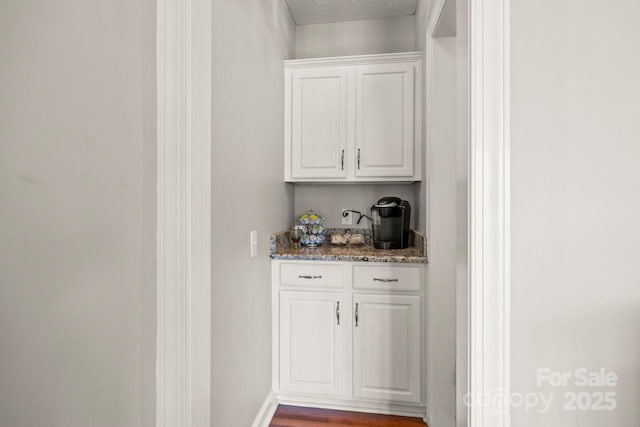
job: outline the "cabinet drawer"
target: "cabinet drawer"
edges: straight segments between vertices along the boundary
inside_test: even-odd
[[[280,286],[301,286],[314,287],[343,288],[344,267],[342,265],[328,264],[315,264],[283,263],[280,267]]]
[[[422,278],[421,268],[417,266],[371,266],[367,265],[359,266],[357,265],[353,267],[353,286],[357,289],[364,289],[390,291],[420,291]]]

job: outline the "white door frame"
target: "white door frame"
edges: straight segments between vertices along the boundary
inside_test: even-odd
[[[157,0],[157,112],[158,128],[157,151],[157,354],[156,377],[156,427],[210,427],[211,387],[211,73],[211,2],[207,0]]]
[[[458,340],[457,357],[457,427],[507,427],[511,424],[509,406],[503,403],[510,392],[510,143],[509,116],[510,105],[509,80],[509,42],[510,0],[468,0],[468,18],[469,76],[468,85],[469,93],[468,178],[468,282],[458,294],[458,332],[463,338]],[[453,0],[436,0],[426,30],[427,61],[432,61],[433,37],[446,3]],[[477,404],[478,399],[488,397],[488,404]],[[428,63],[426,69],[433,69]]]
[[[210,0],[157,0],[158,171],[157,236],[157,360],[156,427],[210,427],[211,311],[211,6]],[[469,293],[463,302],[467,307],[461,318],[467,319],[468,348],[461,357],[467,361],[466,389],[471,396],[499,396],[509,393],[509,110],[509,0],[469,0],[469,240]],[[490,399],[491,406],[474,405],[465,409],[469,427],[509,427],[509,407],[499,405],[497,400]],[[441,10],[445,0],[437,0],[433,10]]]
[[[510,0],[469,0],[469,76],[470,104],[469,127],[469,220],[468,367],[468,388],[471,398],[490,397],[488,405],[475,404],[468,407],[469,427],[508,427],[510,423],[510,410],[503,397],[510,395],[510,127],[510,58],[509,54],[510,22]]]

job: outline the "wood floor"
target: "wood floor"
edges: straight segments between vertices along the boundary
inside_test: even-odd
[[[269,427],[323,427],[327,426],[346,427],[362,426],[371,427],[427,427],[423,420],[419,418],[404,417],[332,410],[279,405]]]

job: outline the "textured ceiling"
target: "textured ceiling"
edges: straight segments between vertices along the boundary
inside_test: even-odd
[[[415,13],[417,2],[419,0],[286,0],[293,18],[297,25],[320,23],[386,18],[411,15]]]

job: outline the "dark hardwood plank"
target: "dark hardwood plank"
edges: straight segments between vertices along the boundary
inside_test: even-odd
[[[300,407],[284,405],[279,405],[269,427],[324,427],[329,425],[339,427],[428,427],[421,418],[417,418],[396,416],[366,413],[342,411],[324,409]]]

